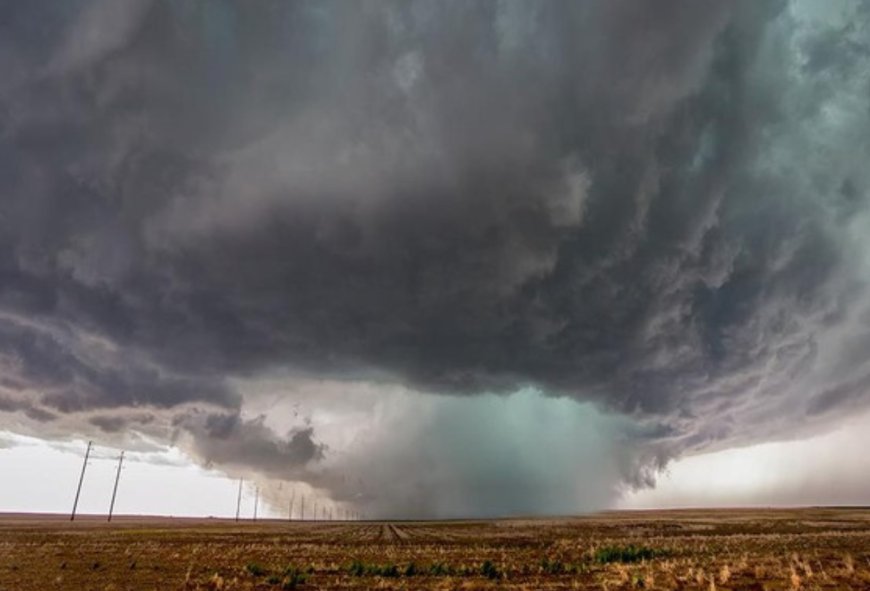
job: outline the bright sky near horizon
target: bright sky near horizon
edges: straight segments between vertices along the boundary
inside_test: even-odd
[[[200,468],[175,448],[164,452],[145,454],[127,453],[123,465],[115,507],[115,514],[234,517],[239,483],[218,472]],[[70,513],[72,507],[87,442],[77,441],[56,445],[34,438],[0,433],[0,437],[15,445],[0,449],[0,474],[15,475],[0,482],[0,512]],[[117,468],[119,450],[95,445],[89,458],[77,512],[88,514],[107,514]],[[254,493],[250,484],[243,487],[242,514],[249,517],[253,514]],[[271,512],[264,505],[257,512],[266,516]]]
[[[656,487],[630,493],[616,503],[617,508],[636,509],[703,507],[813,506],[817,505],[870,506],[870,455],[868,447],[870,427],[870,417],[862,416],[828,433],[805,439],[769,443],[686,457],[676,461],[660,477]]]

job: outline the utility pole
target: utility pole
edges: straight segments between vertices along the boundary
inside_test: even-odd
[[[235,517],[235,521],[238,522],[240,518],[240,508],[242,493],[243,479],[240,477],[239,482],[237,501],[237,508]]]
[[[301,514],[300,516],[302,521],[306,520],[305,519],[305,515],[304,508],[305,510],[305,505],[304,500],[305,502],[305,497],[306,496],[302,495],[301,500]]]
[[[118,464],[110,506],[107,521],[111,522],[115,503],[119,480],[123,462],[124,456],[124,451],[121,451]]]
[[[314,505],[313,516],[313,520],[316,521],[317,521],[317,503],[315,499]]]
[[[291,495],[291,497],[289,505],[288,517],[288,521],[292,521],[293,517],[293,507],[295,499],[295,489],[293,489]]]
[[[255,501],[253,517],[253,521],[257,521],[258,502],[259,498],[259,488],[258,485],[255,489]]]
[[[89,455],[92,445],[92,441],[88,441],[81,472],[74,501],[74,503],[70,519],[72,522],[75,518],[76,512],[84,477]]]

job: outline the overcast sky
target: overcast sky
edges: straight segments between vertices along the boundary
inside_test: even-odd
[[[130,451],[122,511],[223,514],[231,511],[239,477],[260,488],[265,506],[281,515],[293,491],[371,515],[429,517],[567,513],[621,506],[870,502],[870,479],[845,468],[843,450],[861,444],[870,411],[870,170],[870,5],[859,0],[686,0],[299,2],[272,0],[72,0],[6,3],[0,10],[0,470],[17,483],[0,489],[0,510],[67,510],[85,440],[99,445],[88,506],[98,511],[113,453]],[[208,498],[196,507],[158,494],[174,484]],[[38,465],[58,476],[50,491],[37,495]]]

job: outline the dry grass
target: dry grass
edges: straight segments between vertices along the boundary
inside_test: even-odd
[[[278,523],[237,524],[218,520],[118,520],[109,526],[96,520],[71,523],[58,520],[0,519],[0,591],[33,591],[52,588],[110,591],[145,590],[274,591],[285,589],[577,589],[594,590],[649,589],[723,591],[748,589],[756,591],[870,589],[870,509],[810,509],[774,511],[695,511],[612,513],[574,519],[375,523]]]

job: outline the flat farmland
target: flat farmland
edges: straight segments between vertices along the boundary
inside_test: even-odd
[[[73,523],[56,516],[0,515],[0,591],[41,591],[46,589],[129,590],[434,589],[758,589],[870,589],[870,509],[825,509],[787,510],[719,510],[604,513],[575,518],[486,520],[482,521],[302,522],[208,520],[122,517],[110,523],[86,517]]]

